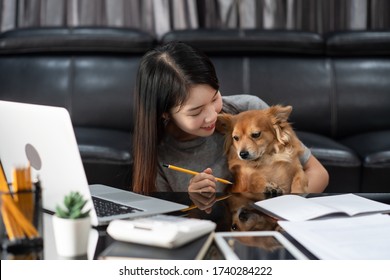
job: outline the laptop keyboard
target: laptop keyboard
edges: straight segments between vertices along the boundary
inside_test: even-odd
[[[93,202],[97,216],[100,217],[114,216],[115,215],[131,213],[140,212],[141,210],[124,205],[116,203],[110,201],[95,197],[92,197]]]

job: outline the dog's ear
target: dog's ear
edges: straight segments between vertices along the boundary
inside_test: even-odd
[[[282,145],[286,145],[291,139],[291,137],[290,133],[288,129],[284,129],[289,125],[287,121],[290,115],[292,110],[292,106],[283,106],[277,105],[269,108],[270,111],[269,111],[272,117],[272,125],[275,131],[277,139]]]
[[[227,134],[233,131],[233,115],[224,113],[225,114],[219,114],[217,119],[216,126],[216,130],[221,133],[223,134]]]
[[[292,106],[285,106],[278,105],[270,107],[270,111],[271,113],[274,117],[274,123],[272,124],[277,124],[285,122],[287,122],[288,119],[292,111]]]
[[[219,114],[217,119],[216,126],[216,130],[221,133],[225,135],[224,150],[227,155],[232,145],[232,139],[231,135],[233,131],[235,119],[234,115],[223,113],[225,114]]]

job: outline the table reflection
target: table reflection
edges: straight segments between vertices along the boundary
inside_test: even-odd
[[[184,193],[164,194],[160,193],[153,196],[189,205],[190,207],[178,214],[194,218],[207,219],[214,221],[217,225],[216,231],[270,231],[279,230],[276,220],[258,210],[254,206],[254,202],[269,198],[269,196],[261,193],[233,193],[229,194],[211,193]]]
[[[257,201],[261,200],[266,199],[265,194],[260,194],[243,193],[239,194],[235,194],[226,199],[227,206],[229,214],[231,221],[231,231],[274,231],[278,229],[277,221],[271,217],[254,208],[253,204]]]

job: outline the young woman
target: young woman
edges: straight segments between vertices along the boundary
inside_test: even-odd
[[[133,179],[133,191],[141,193],[148,193],[152,191],[181,191],[214,193],[225,191],[226,185],[216,181],[214,177],[218,177],[233,181],[227,166],[226,158],[223,151],[224,136],[214,130],[218,113],[223,112],[235,113],[251,109],[261,109],[269,107],[262,100],[254,96],[247,95],[231,96],[222,97],[219,91],[219,82],[213,65],[209,58],[201,52],[184,43],[176,42],[171,42],[148,52],[141,60],[137,77],[135,95],[135,118],[133,154],[134,158]],[[309,192],[322,192],[328,184],[328,173],[315,157],[311,153],[307,148],[301,160],[309,180]],[[197,171],[203,171],[197,175],[193,176],[166,168],[162,164],[170,164]]]

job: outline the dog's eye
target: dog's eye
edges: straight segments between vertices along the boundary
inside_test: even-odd
[[[253,138],[259,138],[261,134],[261,132],[254,132],[256,133],[252,133],[251,136]]]
[[[235,141],[239,141],[239,136],[233,136],[233,138]]]

